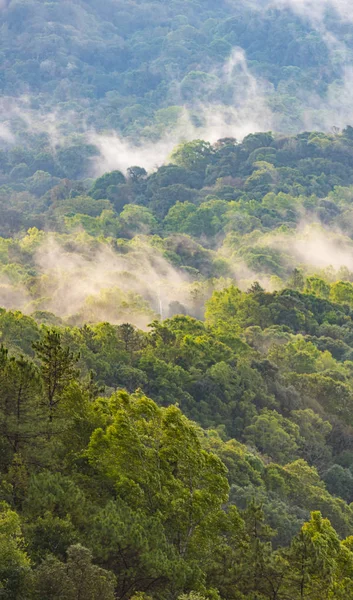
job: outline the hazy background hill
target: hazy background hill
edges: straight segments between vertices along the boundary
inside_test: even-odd
[[[230,134],[236,137],[255,131],[271,129],[287,133],[308,129],[328,129],[346,126],[352,114],[351,103],[353,21],[346,0],[304,2],[299,0],[198,2],[192,1],[64,1],[9,0],[3,3],[0,15],[1,48],[0,89],[2,95],[1,130],[2,145],[25,140],[24,131],[31,138],[35,131],[50,136],[50,144],[62,143],[63,136],[81,132],[91,139],[93,134],[115,132],[137,143],[168,137],[169,145],[155,147],[155,160],[160,161],[170,148],[170,136],[175,142],[182,136],[215,140]],[[106,158],[114,152],[104,139],[93,136]],[[150,146],[148,158],[141,156],[152,167]],[[115,139],[115,149],[127,152]]]

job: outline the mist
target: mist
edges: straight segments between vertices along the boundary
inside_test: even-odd
[[[293,230],[289,230],[285,235],[280,231],[275,231],[261,236],[257,242],[259,246],[268,246],[281,252],[281,257],[284,261],[284,265],[290,272],[293,268],[301,267],[306,274],[320,273],[320,271],[330,270],[333,277],[341,278],[339,272],[343,267],[353,273],[353,240],[336,227],[332,228],[321,225],[307,217],[303,216],[302,222]]]
[[[271,0],[269,5],[279,8],[289,8],[297,14],[306,18],[315,24],[322,23],[327,15],[329,11],[333,11],[343,20],[353,22],[352,5],[350,0]]]
[[[125,245],[123,253],[111,245],[99,242],[79,232],[72,239],[50,233],[43,237],[32,257],[33,267],[38,275],[22,284],[13,283],[8,275],[0,276],[0,306],[11,309],[18,309],[27,314],[39,314],[43,311],[51,313],[72,325],[80,325],[84,323],[109,322],[116,324],[129,322],[142,329],[146,329],[149,323],[156,318],[164,319],[177,313],[185,313],[202,319],[204,303],[213,291],[233,284],[245,291],[256,281],[269,292],[284,288],[294,268],[302,268],[305,275],[322,275],[334,282],[342,278],[342,268],[353,274],[353,241],[340,231],[324,227],[303,217],[302,223],[295,229],[285,233],[281,230],[265,233],[256,232],[249,241],[250,247],[269,247],[279,251],[280,263],[284,273],[281,279],[264,269],[253,271],[234,249],[230,252],[222,245],[215,254],[215,258],[227,259],[230,272],[228,279],[222,277],[206,281],[191,276],[181,268],[174,267],[144,236],[138,236]]]
[[[55,234],[49,234],[34,253],[33,263],[38,274],[35,285],[27,289],[4,280],[0,280],[0,305],[22,310],[28,314],[38,311],[48,311],[64,319],[71,319],[75,323],[106,321],[113,323],[130,322],[141,328],[145,328],[154,318],[165,318],[169,316],[171,302],[185,306],[185,311],[192,310],[191,279],[185,272],[172,266],[157,250],[153,248],[141,237],[133,240],[127,252],[120,254],[106,244],[88,244],[81,238],[77,243],[77,247],[67,249],[64,243],[57,240]]]
[[[260,81],[250,72],[245,53],[241,48],[234,48],[229,58],[218,75],[218,85],[226,87],[231,100],[225,104],[194,101],[191,106],[183,105],[180,117],[174,127],[166,132],[159,141],[153,142],[143,140],[137,145],[115,132],[104,133],[88,132],[88,140],[98,147],[100,152],[100,157],[92,163],[93,175],[98,176],[105,172],[117,169],[125,172],[129,166],[136,165],[142,166],[148,171],[152,171],[163,164],[175,146],[183,141],[190,141],[197,138],[213,143],[224,137],[233,137],[240,141],[248,134],[272,129],[273,123],[273,114],[266,102],[265,87],[264,82]],[[194,125],[193,114],[197,115],[199,126]]]
[[[88,140],[98,148],[100,153],[99,157],[94,159],[91,164],[91,172],[93,177],[98,177],[104,173],[115,170],[119,170],[125,173],[130,166],[137,165],[143,167],[149,172],[153,171],[163,164],[177,143],[186,138],[181,132],[173,132],[171,136],[166,136],[156,142],[143,142],[137,145],[128,139],[123,137],[114,131],[105,133],[92,132],[88,134]]]
[[[191,104],[182,106],[181,115],[174,127],[170,129],[156,142],[147,141],[142,137],[138,145],[114,131],[105,133],[88,132],[89,141],[97,146],[100,152],[100,157],[92,162],[92,175],[97,176],[115,169],[125,171],[129,166],[138,164],[150,172],[165,163],[173,148],[180,142],[201,139],[213,143],[224,137],[232,137],[241,142],[247,134],[272,130],[287,133],[281,122],[280,116],[272,111],[269,105],[269,96],[274,92],[269,83],[254,76],[250,70],[245,52],[242,48],[235,47],[217,77],[219,87],[227,90],[228,99],[224,103],[216,102],[201,102],[195,99]],[[326,94],[322,96],[303,90],[301,96],[302,109],[301,122],[297,123],[296,132],[314,130],[326,132],[335,127],[342,129],[353,122],[353,105],[351,100],[353,88],[353,65],[352,58],[344,43],[339,41],[322,23],[327,8],[335,3],[323,0],[315,13],[315,2],[307,4],[303,1],[279,0],[277,4],[279,8],[291,8],[301,16],[310,20],[319,31],[331,53],[334,53],[341,71],[341,78],[329,85]],[[344,18],[347,3],[343,2],[339,4],[338,14]],[[198,126],[195,125],[193,115],[197,115]]]
[[[278,114],[272,112],[268,100],[275,91],[269,82],[253,74],[250,69],[245,51],[239,47],[235,47],[221,69],[214,69],[209,72],[215,82],[205,86],[204,96],[212,98],[212,84],[223,92],[224,97],[219,100],[204,101],[194,97],[187,104],[181,100],[180,83],[175,82],[175,101],[179,103],[180,115],[176,123],[166,129],[162,137],[154,136],[154,141],[142,130],[138,141],[123,136],[118,130],[99,131],[86,122],[84,112],[59,108],[49,112],[32,106],[31,95],[15,98],[3,97],[0,102],[0,143],[11,145],[23,143],[23,128],[28,132],[28,136],[42,134],[46,136],[53,152],[77,135],[98,148],[100,155],[90,161],[88,176],[95,177],[116,169],[125,172],[131,165],[140,165],[150,172],[165,163],[174,147],[181,142],[199,138],[212,143],[223,137],[233,137],[239,141],[251,133],[271,130],[287,133]],[[349,58],[346,46],[327,30],[325,23],[325,15],[328,9],[334,7],[341,18],[349,18],[348,2],[341,0],[334,1],[275,0],[268,2],[254,0],[249,6],[263,10],[275,6],[281,9],[290,9],[310,22],[319,32],[332,52],[338,53],[337,60],[342,72],[341,80],[331,83],[324,98],[303,90],[301,100],[303,111],[296,128],[297,132],[312,129],[327,131],[334,127],[343,128],[353,121],[353,108],[351,100],[353,81],[353,62]]]
[[[288,248],[293,257],[301,264],[305,265],[309,268],[313,268],[324,269],[332,267],[336,271],[343,267],[353,271],[353,244],[352,240],[339,231],[334,231],[315,225],[304,225],[301,226],[292,240],[286,240],[290,243]]]
[[[25,311],[27,306],[31,299],[29,294],[27,290],[24,285],[20,284],[15,285],[11,282],[9,278],[3,275],[0,275],[0,307],[7,309],[15,309]]]
[[[195,97],[188,102],[183,102],[179,82],[174,81],[175,101],[179,103],[180,118],[159,137],[155,135],[154,140],[148,139],[148,131],[153,125],[142,132],[138,141],[123,136],[118,130],[101,131],[86,122],[84,110],[60,108],[48,112],[32,103],[31,94],[17,98],[3,97],[0,102],[0,143],[11,146],[23,142],[23,128],[28,132],[28,136],[42,134],[46,136],[53,152],[77,135],[98,148],[100,155],[90,160],[88,176],[95,177],[116,169],[125,172],[131,165],[140,165],[150,172],[165,163],[174,147],[181,142],[199,138],[212,143],[223,137],[233,137],[240,141],[250,133],[272,130],[287,133],[278,114],[271,111],[269,99],[275,91],[272,85],[263,78],[254,75],[250,69],[245,51],[239,47],[234,47],[230,56],[221,68],[213,68],[209,73],[216,83],[205,87],[204,96],[212,98],[212,85],[225,92],[222,99],[205,101]],[[327,27],[327,12],[334,10],[341,20],[353,22],[353,17],[348,0],[248,0],[244,3],[255,10],[263,11],[275,7],[282,10],[290,10],[309,22],[321,35],[331,52],[336,54],[336,63],[342,71],[341,79],[329,85],[325,98],[303,91],[300,98],[303,108],[301,118],[296,127],[297,132],[310,129],[330,131],[334,125],[340,129],[353,122],[353,106],[351,100],[353,85],[353,62],[345,44],[337,39]]]
[[[15,137],[12,132],[10,127],[4,123],[0,124],[0,141],[4,142],[11,145],[15,143]]]

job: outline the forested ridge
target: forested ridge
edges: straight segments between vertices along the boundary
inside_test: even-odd
[[[56,316],[42,315],[46,320],[65,318],[72,324],[103,320],[118,322],[128,320],[139,326],[148,324],[154,317],[185,313],[202,319],[205,301],[213,290],[235,282],[245,290],[256,280],[268,290],[279,290],[292,285],[294,269],[300,270],[302,290],[306,276],[323,278],[329,287],[319,293],[341,300],[345,297],[336,281],[343,279],[348,297],[351,279],[353,171],[353,129],[349,127],[330,134],[311,132],[290,136],[268,133],[249,134],[241,143],[232,138],[225,138],[213,144],[200,140],[185,142],[175,148],[165,165],[148,174],[142,166],[131,166],[125,174],[117,170],[107,173],[95,180],[68,178],[60,170],[61,154],[37,154],[38,160],[52,160],[52,173],[37,170],[37,158],[29,151],[16,147],[4,154],[1,196],[0,250],[0,297],[2,306],[21,309],[28,313],[54,312]]]
[[[70,1],[0,0],[0,598],[7,600],[347,600],[353,597],[353,142],[351,91],[353,23],[347,2],[244,1],[150,0],[76,0]]]
[[[337,105],[337,97],[345,91],[345,69],[352,67],[351,49],[353,29],[349,11],[343,14],[328,2],[298,14],[295,2],[251,2],[179,0],[168,2],[162,0],[140,1],[107,0],[103,3],[92,0],[55,1],[31,0],[3,0],[0,11],[1,53],[0,88],[6,108],[3,117],[4,123],[14,120],[14,132],[25,131],[28,123],[23,113],[23,108],[58,112],[66,124],[70,122],[70,113],[99,129],[117,129],[126,135],[158,138],[168,126],[172,126],[184,106],[188,106],[197,127],[201,112],[195,108],[199,101],[230,106],[237,104],[245,93],[243,69],[238,72],[239,82],[224,82],[222,70],[236,47],[245,52],[251,74],[259,81],[270,108],[274,113],[279,130],[297,130],[307,126],[306,110],[312,111],[313,122],[318,128],[327,115],[328,104]],[[14,98],[21,99],[26,103],[15,104],[9,100]],[[330,124],[341,126],[342,120],[338,121]],[[318,98],[325,98],[326,102],[319,103]],[[77,121],[70,129],[76,130]],[[28,126],[28,135],[34,134]]]
[[[353,584],[353,279],[351,265],[352,129],[327,134],[307,133],[288,137],[265,133],[248,135],[242,143],[226,138],[212,145],[201,140],[180,144],[165,165],[149,174],[141,167],[131,167],[126,174],[114,170],[92,181],[63,178],[36,194],[27,190],[27,180],[3,185],[3,194],[11,194],[11,209],[20,219],[3,218],[0,330],[1,334],[0,375],[1,486],[0,557],[1,594],[10,599],[151,598],[274,600],[350,598]],[[15,204],[26,200],[26,211]]]

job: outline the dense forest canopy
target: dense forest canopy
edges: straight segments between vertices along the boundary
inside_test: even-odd
[[[113,151],[107,144],[106,134],[113,131],[139,145],[168,136],[205,137],[214,141],[230,131],[237,137],[256,130],[274,129],[286,133],[318,128],[326,130],[347,125],[352,116],[350,99],[353,25],[349,3],[344,0],[320,0],[306,3],[295,0],[221,0],[217,2],[192,0],[154,1],[107,0],[103,2],[78,0],[45,2],[41,0],[4,0],[0,12],[1,49],[0,89],[2,96],[0,137],[3,145],[66,145],[72,136],[74,145],[79,143],[78,134],[83,135],[86,143],[93,139],[107,161]],[[82,148],[79,163],[89,150]],[[157,155],[160,161],[163,147]]]
[[[353,113],[351,105],[353,20],[347,0],[248,0],[96,1],[0,0],[0,597],[9,600],[347,600],[353,596]]]
[[[37,158],[28,150],[25,165],[16,150],[3,154],[3,184],[0,188],[1,209],[0,240],[0,300],[3,307],[23,310],[28,314],[46,311],[73,324],[103,320],[118,324],[127,320],[143,328],[156,316],[167,317],[180,313],[202,319],[205,302],[214,289],[221,289],[233,283],[245,291],[255,280],[271,292],[293,285],[293,273],[296,268],[302,281],[298,289],[304,289],[306,278],[319,277],[327,282],[326,296],[336,300],[335,283],[342,278],[349,287],[353,281],[352,247],[353,219],[353,129],[348,125],[343,131],[327,134],[316,132],[287,136],[269,133],[250,134],[240,143],[229,137],[212,144],[200,140],[184,143],[174,149],[169,163],[148,174],[142,167],[133,166],[125,173],[113,171],[93,180],[68,179],[62,171],[61,156],[54,154],[39,158],[51,162],[50,173],[37,170]]]

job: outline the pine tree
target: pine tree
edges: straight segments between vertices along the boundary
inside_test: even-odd
[[[33,347],[40,362],[40,370],[44,386],[45,402],[49,412],[49,422],[52,423],[55,408],[59,403],[63,392],[67,387],[71,381],[77,377],[78,372],[75,366],[78,360],[78,356],[73,353],[70,348],[62,345],[61,334],[54,330],[47,330],[44,337],[41,341],[34,343]]]

